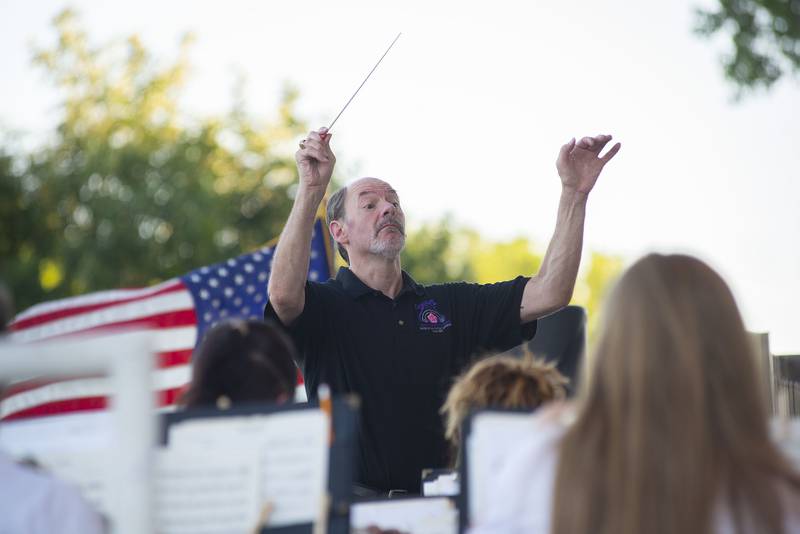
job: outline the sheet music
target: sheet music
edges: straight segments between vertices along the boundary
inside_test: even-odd
[[[106,411],[51,416],[27,420],[0,422],[0,447],[17,460],[31,459],[43,470],[77,487],[85,499],[100,513],[110,518],[111,507],[108,486],[107,452],[112,441],[112,415]]]
[[[471,423],[471,431],[467,439],[468,497],[469,521],[474,525],[484,517],[489,483],[490,478],[502,469],[507,459],[521,439],[532,427],[532,418],[530,413],[483,412],[474,416]]]
[[[456,534],[458,530],[458,511],[449,498],[415,498],[413,499],[392,499],[383,501],[365,502],[356,503],[352,505],[350,518],[351,530],[354,534],[366,533],[369,526],[376,526],[383,530],[393,529],[413,534]]]
[[[108,448],[112,442],[112,416],[110,412],[103,411],[47,416],[49,417],[7,421],[0,423],[0,447],[13,457],[36,456],[53,452],[84,452],[88,450]]]
[[[154,460],[154,505],[157,530],[160,534],[232,534],[236,533],[249,534],[255,526],[260,509],[258,481],[258,450],[238,448],[225,450],[210,450],[201,452],[164,450],[157,451]],[[35,459],[41,468],[77,487],[87,501],[108,518],[113,518],[111,511],[113,497],[109,481],[111,457],[108,452],[72,453],[54,453],[38,455]]]
[[[156,460],[155,511],[157,531],[162,534],[244,534],[252,532],[258,519],[260,504],[258,500],[258,475],[253,466],[257,464],[257,450],[226,450],[198,452],[179,451],[166,449],[159,452]]]
[[[440,474],[436,479],[423,482],[423,495],[432,497],[437,496],[455,496],[459,494],[460,490],[460,484],[458,474],[457,472]]]
[[[266,415],[239,416],[192,419],[175,424],[170,427],[169,440],[170,450],[196,450],[227,449],[244,443],[257,449],[259,482],[258,496],[260,502],[270,502],[274,507],[269,522],[270,527],[313,522],[319,514],[327,489],[329,428],[327,416],[320,410],[311,409],[289,411]]]

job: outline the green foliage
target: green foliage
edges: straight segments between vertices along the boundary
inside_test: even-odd
[[[599,327],[602,314],[602,305],[605,299],[606,295],[612,284],[620,275],[624,268],[624,260],[618,256],[608,255],[592,251],[588,267],[582,274],[577,283],[573,297],[572,304],[580,305],[587,309],[588,315],[588,323],[587,327],[590,344],[594,339]]]
[[[720,32],[731,35],[733,51],[721,58],[726,77],[736,85],[740,96],[745,91],[761,87],[768,88],[787,72],[797,73],[800,69],[800,0],[719,0],[718,10],[696,10],[696,34],[709,37]]]
[[[464,227],[456,227],[449,216],[445,216],[440,221],[427,223],[409,232],[402,258],[403,268],[412,274],[417,281],[428,284],[433,283],[465,280],[481,283],[487,283],[510,279],[522,274],[533,274],[539,269],[542,257],[530,241],[525,238],[516,238],[506,242],[498,242],[484,239],[477,231]]]
[[[543,257],[541,253],[536,252],[534,245],[526,238],[519,237],[506,242],[495,242],[482,240],[474,233],[470,249],[469,258],[475,272],[477,281],[484,283],[510,279],[520,275],[531,275],[538,272]]]
[[[464,257],[465,231],[454,228],[450,217],[446,216],[438,222],[428,223],[410,232],[404,249],[402,253],[401,261],[404,269],[413,275],[418,282],[426,284],[475,279],[475,275],[470,264]]]
[[[296,180],[296,170],[289,146],[307,127],[292,112],[297,92],[287,88],[275,123],[257,126],[238,108],[225,116],[193,120],[179,113],[178,96],[187,79],[190,38],[184,38],[177,61],[160,67],[134,35],[122,43],[92,48],[74,13],[65,10],[55,21],[58,38],[54,47],[36,52],[35,63],[44,70],[63,96],[60,122],[51,142],[29,154],[12,153],[10,147],[0,147],[0,258],[3,277],[14,291],[19,310],[39,301],[103,289],[147,285],[252,249],[278,235],[291,207],[291,189]]]

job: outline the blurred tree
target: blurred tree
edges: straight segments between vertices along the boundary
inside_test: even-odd
[[[275,122],[258,126],[243,114],[241,103],[224,117],[192,120],[179,113],[177,97],[187,78],[190,37],[183,40],[179,57],[173,64],[159,67],[135,35],[123,43],[91,48],[75,14],[67,9],[56,18],[57,41],[51,48],[37,51],[34,63],[43,68],[64,98],[58,127],[50,143],[28,154],[13,154],[5,147],[0,150],[0,273],[14,290],[20,311],[35,302],[101,289],[147,285],[254,248],[278,235],[291,207],[291,192],[297,178],[290,142],[307,129],[292,111],[298,92],[287,87]]]
[[[768,88],[787,72],[800,72],[800,0],[719,0],[718,8],[713,10],[697,9],[695,33],[707,37],[722,32],[731,36],[733,50],[722,58],[725,76],[738,87],[738,97],[745,91],[760,87]]]
[[[464,241],[465,231],[454,228],[451,217],[446,216],[439,221],[427,223],[410,232],[401,259],[403,268],[413,275],[418,282],[427,284],[476,279],[470,264],[465,258]]]
[[[602,314],[602,304],[609,289],[622,272],[625,266],[623,258],[617,256],[604,254],[597,252],[592,252],[587,266],[580,275],[573,295],[572,304],[583,306],[587,310],[588,316],[587,334],[590,344],[594,341],[600,322]]]
[[[506,242],[487,241],[480,238],[477,233],[472,233],[469,260],[476,275],[476,282],[487,283],[511,279],[521,275],[529,275],[538,272],[544,255],[536,252],[533,244],[526,238],[518,237]]]
[[[428,284],[434,283],[465,280],[480,283],[487,283],[514,278],[520,274],[536,272],[541,264],[541,255],[535,251],[535,247],[526,238],[516,238],[507,242],[498,242],[485,239],[474,229],[454,226],[451,216],[447,215],[438,221],[427,223],[409,232],[402,258],[403,268],[412,274],[417,281]]]

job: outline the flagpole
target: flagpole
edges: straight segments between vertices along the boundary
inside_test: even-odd
[[[332,240],[327,223],[327,211],[328,195],[326,193],[317,211],[317,217],[321,219],[321,224],[328,268],[330,277],[335,277],[335,252],[332,244]]]

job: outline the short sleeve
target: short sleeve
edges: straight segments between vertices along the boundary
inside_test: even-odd
[[[268,299],[264,312],[264,320],[271,320],[282,326],[289,335],[294,343],[297,350],[298,357],[297,366],[305,373],[306,362],[309,351],[309,340],[314,339],[317,334],[314,330],[322,324],[319,319],[323,305],[320,284],[312,282],[306,282],[304,307],[302,312],[291,325],[287,325],[282,322]]]
[[[489,351],[500,352],[513,348],[534,337],[537,326],[537,321],[522,324],[520,318],[520,307],[525,286],[529,278],[521,276],[509,281],[483,285],[473,284],[465,284],[468,301],[459,304],[469,311],[468,316],[469,331],[472,338],[472,345],[476,347],[476,352],[485,352]]]

